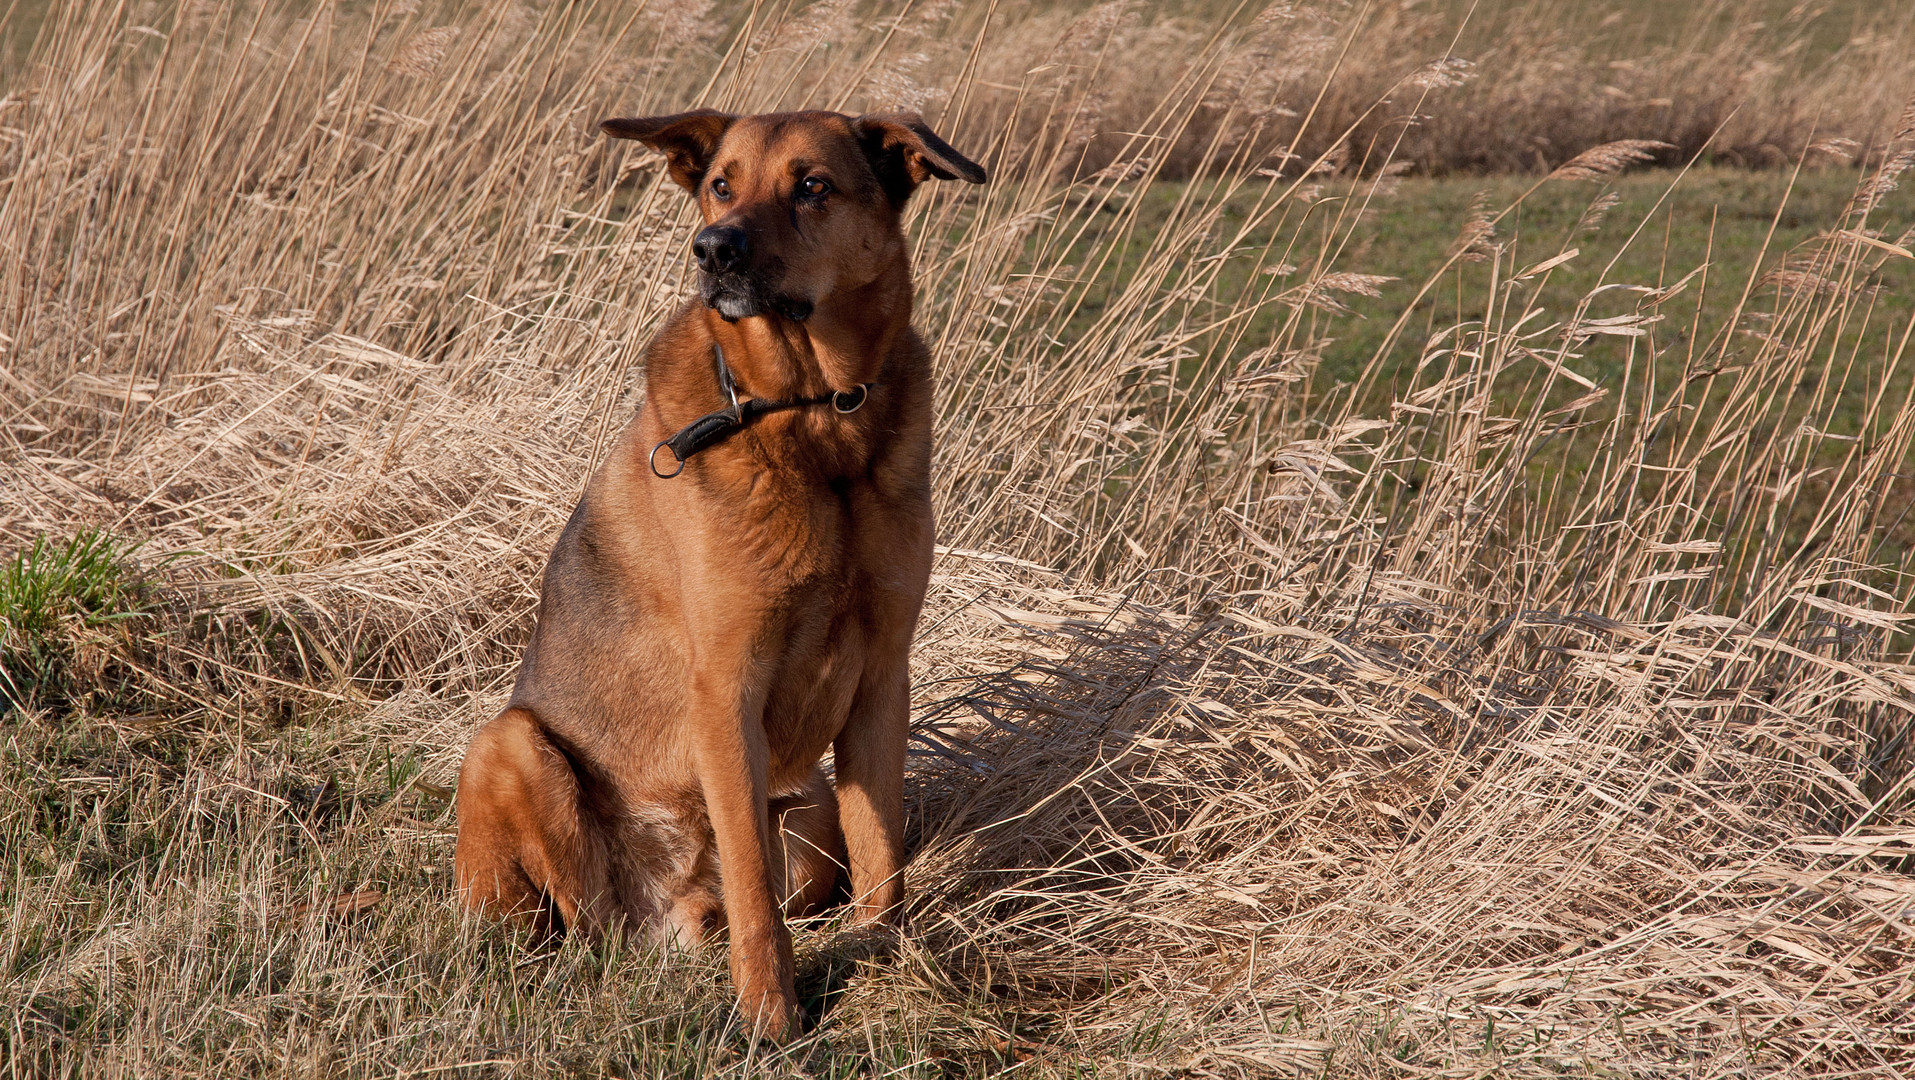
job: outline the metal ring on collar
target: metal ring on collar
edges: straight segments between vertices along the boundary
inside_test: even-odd
[[[839,414],[848,414],[856,412],[868,399],[869,384],[859,384],[855,389],[848,391],[837,391],[832,396],[832,405]]]
[[[656,476],[662,479],[671,479],[682,473],[685,463],[683,459],[679,459],[674,451],[674,457],[677,461],[677,468],[671,473],[665,473],[659,470],[656,464],[656,456],[659,450],[669,448],[669,441],[662,441],[656,444],[648,457],[648,464]]]

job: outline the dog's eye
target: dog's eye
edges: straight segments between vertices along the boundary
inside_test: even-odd
[[[730,198],[731,192],[728,182],[723,178],[716,178],[711,183],[711,190],[714,196],[722,201]]]
[[[813,176],[806,178],[801,184],[801,189],[804,194],[815,197],[824,196],[832,190],[830,183],[822,178]]]

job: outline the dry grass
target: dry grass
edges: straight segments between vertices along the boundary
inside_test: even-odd
[[[980,39],[981,9],[924,3],[873,31],[850,5],[774,6],[728,32],[695,0],[663,5],[322,8],[314,18],[195,2],[176,18],[97,2],[62,7],[0,103],[0,523],[9,546],[91,525],[130,537],[154,612],[78,643],[136,707],[18,707],[5,719],[0,834],[14,870],[0,889],[4,1068],[14,1075],[944,1075],[948,1074],[1901,1076],[1915,1066],[1915,901],[1908,553],[1892,541],[1910,504],[1909,325],[1860,354],[1878,290],[1910,288],[1909,223],[1881,220],[1880,198],[1915,158],[1915,131],[1849,127],[1871,164],[1850,207],[1816,243],[1746,265],[1669,265],[1656,281],[1609,281],[1568,312],[1533,307],[1540,284],[1572,251],[1486,206],[1424,289],[1457,298],[1454,323],[1394,332],[1357,385],[1319,386],[1314,365],[1380,284],[1342,254],[1350,226],[1390,170],[1330,160],[1369,120],[1326,104],[1296,137],[1325,167],[1278,170],[1206,110],[1228,65],[1265,30],[1207,27],[1123,87],[1133,105],[993,88],[1026,46],[1073,70],[1108,63],[1131,12],[1011,15]],[[590,134],[596,118],[690,105],[853,104],[927,85],[942,128],[996,166],[991,187],[927,189],[914,209],[921,324],[941,364],[937,482],[943,544],[918,647],[910,931],[887,951],[826,920],[799,935],[814,1033],[772,1058],[738,1040],[718,959],[568,948],[544,957],[455,917],[447,886],[450,784],[466,732],[500,702],[529,623],[540,562],[592,465],[643,389],[634,361],[684,287],[687,212],[653,160]],[[1189,145],[1216,181],[1188,186],[1162,228],[1137,229],[1135,185]],[[1650,149],[1638,142],[1547,155],[1568,177],[1605,176]],[[1117,168],[1067,183],[1110,115],[1128,116]],[[1323,102],[1376,98],[1350,66],[1317,70]],[[1622,376],[1600,386],[1576,369],[1599,344],[1623,349]],[[1705,290],[1742,297],[1720,325],[1699,320]],[[1609,134],[1698,148],[1652,123]],[[1485,63],[1471,93],[1513,94]],[[1256,267],[1242,291],[1220,285],[1234,262]]]

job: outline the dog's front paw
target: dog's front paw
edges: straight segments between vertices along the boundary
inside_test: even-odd
[[[798,1032],[799,1010],[795,991],[789,937],[774,931],[769,941],[757,942],[734,939],[730,965],[737,994],[740,1014],[752,1030],[754,1037],[783,1042]]]
[[[738,983],[739,1010],[749,1026],[754,1038],[783,1043],[798,1034],[800,1013],[795,993],[788,980],[783,986],[773,981],[769,986],[747,980]]]

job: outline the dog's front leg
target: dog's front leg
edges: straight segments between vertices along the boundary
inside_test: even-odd
[[[903,816],[902,788],[908,726],[909,694],[907,669],[901,655],[895,663],[867,673],[846,724],[834,743],[840,819],[847,852],[855,912],[860,921],[898,922],[902,914]]]
[[[797,1013],[791,939],[784,922],[773,879],[767,804],[768,749],[759,705],[751,707],[740,701],[735,682],[731,695],[703,686],[697,694],[696,750],[699,778],[718,850],[725,911],[730,935],[730,966],[741,1010],[759,1035],[780,1040],[790,1033]]]

